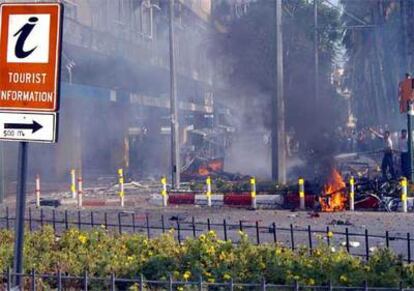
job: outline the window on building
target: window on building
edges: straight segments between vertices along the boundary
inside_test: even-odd
[[[110,26],[110,23],[108,23],[108,12],[109,4],[115,1],[101,0],[89,0],[88,2],[90,10],[92,22],[92,26],[101,31],[107,30]]]
[[[153,9],[152,4],[150,0],[143,0],[141,3],[140,11],[141,13],[140,17],[141,23],[140,22],[141,28],[141,32],[144,36],[151,37],[152,37],[153,31]]]

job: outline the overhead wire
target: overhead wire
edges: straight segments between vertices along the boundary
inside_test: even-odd
[[[342,9],[337,6],[339,5],[335,5],[335,4],[328,0],[320,0],[327,3],[335,9],[336,9],[342,12],[351,18],[364,25],[368,25],[368,23],[367,23],[358,17],[353,14],[349,12],[345,9],[344,8]]]

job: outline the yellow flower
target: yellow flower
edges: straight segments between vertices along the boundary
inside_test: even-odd
[[[308,284],[312,286],[313,285],[315,285],[315,280],[312,278],[311,278],[308,280]]]
[[[133,260],[133,256],[128,256],[127,259],[128,261],[132,261]]]
[[[332,238],[333,236],[333,232],[332,231],[328,231],[327,236],[328,238]]]
[[[185,289],[181,286],[179,286],[178,288],[177,286],[177,291],[182,291]]]
[[[222,262],[223,261],[226,259],[226,254],[223,252],[221,252],[219,256],[219,258]]]
[[[187,280],[191,277],[191,272],[190,271],[186,271],[183,275],[184,280],[188,281]]]
[[[226,281],[231,279],[231,276],[227,273],[226,272],[223,276],[223,279]]]
[[[81,234],[78,238],[81,243],[84,244],[87,242],[87,237],[86,236]]]
[[[208,283],[215,283],[215,279],[214,278],[210,278],[206,281],[208,281]]]
[[[216,235],[215,231],[211,230],[208,232],[208,234],[209,236],[216,237]]]
[[[345,275],[341,275],[340,278],[339,278],[342,283],[346,283],[348,280],[347,276]]]

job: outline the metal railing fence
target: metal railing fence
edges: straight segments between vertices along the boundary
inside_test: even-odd
[[[59,271],[54,274],[40,274],[33,270],[28,274],[13,273],[9,268],[4,273],[0,273],[0,290],[8,291],[19,290],[12,284],[14,276],[23,276],[21,289],[24,290],[36,291],[53,289],[58,291],[65,290],[101,290],[99,291],[108,290],[114,291],[121,290],[166,290],[170,291],[187,290],[197,290],[201,291],[208,290],[227,290],[231,291],[238,290],[253,290],[262,291],[279,290],[294,291],[307,290],[311,291],[324,290],[351,290],[355,291],[359,290],[364,291],[414,291],[412,288],[405,288],[401,282],[398,286],[380,287],[369,286],[366,281],[360,286],[336,286],[329,282],[324,285],[316,286],[303,285],[296,281],[291,284],[283,285],[268,283],[263,279],[259,282],[245,283],[234,282],[232,278],[225,282],[211,282],[203,280],[201,276],[196,281],[175,281],[171,275],[167,280],[146,280],[142,274],[136,278],[119,278],[113,273],[106,277],[97,277],[91,276],[86,272],[81,276],[74,276],[63,273]],[[136,289],[129,289],[132,287]]]
[[[395,232],[386,231],[382,234],[374,234],[366,228],[363,232],[351,231],[347,225],[336,230],[328,225],[325,229],[315,229],[310,226],[304,227],[298,227],[291,224],[287,227],[278,226],[276,222],[263,226],[259,221],[246,221],[230,222],[225,219],[219,222],[209,218],[204,221],[197,220],[193,217],[189,220],[178,217],[171,217],[167,219],[163,214],[157,219],[152,218],[148,215],[143,215],[132,212],[110,212],[78,211],[58,211],[48,208],[28,208],[25,217],[25,222],[28,230],[32,231],[48,225],[52,227],[56,234],[74,227],[81,230],[103,227],[108,230],[119,233],[140,233],[150,238],[174,229],[175,238],[180,242],[189,237],[197,237],[201,234],[211,230],[215,231],[219,238],[237,243],[240,238],[239,230],[245,232],[254,244],[271,243],[276,243],[294,250],[301,246],[305,246],[311,251],[322,243],[335,248],[340,247],[345,249],[350,254],[362,257],[368,260],[375,249],[382,248],[388,248],[401,255],[404,260],[410,264],[413,260],[413,235],[409,232],[403,234]],[[15,215],[6,207],[0,214],[0,228],[14,229]]]

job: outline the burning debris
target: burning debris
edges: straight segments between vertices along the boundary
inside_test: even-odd
[[[319,202],[321,207],[321,212],[327,212],[344,211],[346,208],[347,200],[346,189],[346,185],[341,175],[337,169],[333,168],[329,176],[325,185],[324,185],[322,194],[319,198]]]
[[[186,170],[182,172],[182,179],[185,181],[203,181],[206,177],[210,176],[213,178],[219,178],[228,181],[238,181],[245,180],[249,179],[249,176],[243,175],[236,173],[231,173],[224,171],[224,160],[218,158],[209,160],[205,159],[196,158],[192,162],[187,168]]]

